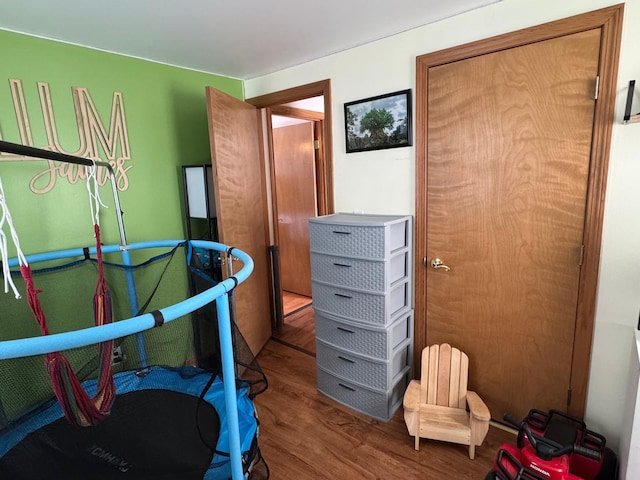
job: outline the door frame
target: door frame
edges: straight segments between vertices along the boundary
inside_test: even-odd
[[[267,127],[271,135],[269,135],[271,186],[273,229],[273,243],[278,246],[278,252],[281,293],[284,299],[284,291],[292,292],[304,296],[311,297],[311,281],[309,273],[305,285],[309,288],[302,288],[302,291],[287,290],[283,285],[283,277],[290,280],[298,272],[310,272],[310,259],[307,252],[307,260],[296,266],[299,270],[282,261],[283,257],[282,242],[284,229],[280,222],[280,214],[282,213],[286,216],[287,212],[282,208],[288,206],[281,201],[278,190],[275,143],[273,140],[275,135],[272,123],[272,115],[281,115],[291,118],[306,120],[305,130],[311,133],[310,146],[313,150],[312,156],[306,157],[302,163],[308,166],[304,170],[313,175],[313,191],[308,193],[307,199],[313,194],[314,212],[306,212],[311,216],[317,215],[318,209],[317,180],[317,173],[319,161],[319,149],[314,148],[319,141],[316,137],[318,125],[322,125],[323,113],[285,107],[289,113],[283,115],[278,107],[267,108]],[[308,239],[308,228],[303,217],[297,217],[296,224],[298,228],[304,228]],[[298,127],[303,124],[281,127],[285,129]],[[307,241],[304,249],[308,250],[308,241]],[[283,311],[283,321],[287,313]],[[299,248],[301,243],[295,242]],[[305,185],[312,182],[305,181]]]
[[[331,83],[330,78],[311,83],[246,99],[245,101],[259,109],[266,109],[281,114],[292,109],[284,104],[315,97],[323,96],[324,106],[323,121],[314,121],[314,131],[320,147],[316,150],[316,182],[317,206],[319,215],[326,215],[334,212],[333,164],[332,133]],[[280,278],[276,278],[274,272],[277,268],[278,259],[274,258],[270,267],[271,271],[270,279],[273,296],[274,321],[271,326],[275,331],[283,328],[284,319],[282,313],[282,291],[280,285]],[[270,165],[272,189],[275,183],[273,177],[273,145],[271,119],[271,115],[267,115],[267,122],[266,131],[268,139],[267,145]],[[276,216],[272,216],[273,243],[277,245]],[[269,212],[265,212],[265,218],[269,219]],[[272,208],[273,214],[278,213]],[[264,195],[269,195],[265,189]],[[315,118],[312,114],[310,119]]]
[[[267,108],[267,128],[268,132],[270,156],[271,193],[273,214],[273,240],[275,244],[279,245],[280,239],[279,225],[277,220],[278,216],[278,206],[276,192],[276,176],[274,159],[273,136],[272,115],[276,115],[304,120],[308,121],[313,123],[314,139],[321,143],[318,133],[322,131],[324,120],[324,114],[322,113],[281,105],[275,105]],[[313,195],[316,195],[316,205],[319,212],[318,185],[317,175],[321,165],[323,156],[319,146],[314,151],[314,159],[316,174],[316,190]]]
[[[334,212],[333,187],[333,166],[332,143],[331,82],[329,78],[320,81],[246,99],[246,102],[258,108],[268,108],[283,112],[281,105],[318,96],[323,96],[324,102],[324,118],[321,130],[322,134],[319,139],[320,143],[320,152],[317,171],[318,203],[318,211],[321,216]],[[269,148],[272,149],[271,134],[269,130]]]
[[[426,291],[426,254],[427,228],[426,221],[427,203],[427,165],[428,153],[427,128],[429,120],[428,103],[428,85],[430,68],[456,61],[592,29],[600,28],[602,33],[601,54],[599,61],[599,92],[595,106],[591,156],[585,214],[584,239],[584,253],[579,285],[570,385],[569,414],[583,419],[585,413],[597,289],[605,195],[614,114],[617,76],[624,4],[613,6],[436,52],[418,56],[416,60],[416,207],[415,320],[414,372],[419,372],[420,353],[427,344]]]

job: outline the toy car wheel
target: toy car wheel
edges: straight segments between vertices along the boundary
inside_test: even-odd
[[[618,463],[616,455],[610,448],[606,447],[604,452],[604,456],[602,464],[600,471],[594,480],[616,480],[618,471]]]

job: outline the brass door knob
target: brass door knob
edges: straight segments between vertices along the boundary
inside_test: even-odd
[[[430,263],[431,267],[434,269],[445,269],[443,270],[447,272],[450,271],[450,267],[444,264],[440,258],[433,258]]]

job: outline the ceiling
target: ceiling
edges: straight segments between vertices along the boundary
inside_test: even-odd
[[[487,5],[502,0],[403,0],[385,1],[359,0],[319,0],[315,2],[299,0],[11,0],[3,0],[0,4],[0,28],[168,64],[245,80],[297,65]]]

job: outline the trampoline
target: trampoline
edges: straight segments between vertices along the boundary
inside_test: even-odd
[[[269,474],[258,447],[259,428],[253,398],[266,389],[267,382],[234,323],[234,288],[248,278],[254,266],[250,256],[241,250],[215,242],[199,240],[164,240],[127,244],[112,170],[111,177],[121,239],[121,244],[68,249],[25,256],[48,321],[48,334],[40,336],[26,301],[4,294],[0,300],[0,477],[14,480],[75,479],[161,479],[174,480],[268,478]],[[67,399],[71,407],[58,399],[45,361],[53,352],[62,352],[87,395],[95,399],[103,387],[103,345],[109,345],[109,370],[115,398],[105,417],[82,427],[68,417],[76,398]],[[0,141],[0,151],[92,166],[98,162]],[[95,285],[102,276],[109,288],[109,304],[113,322],[95,326]],[[209,273],[221,253],[240,259],[243,268],[219,282]],[[20,273],[20,258],[8,259],[4,277],[10,276],[19,291],[29,290]]]

